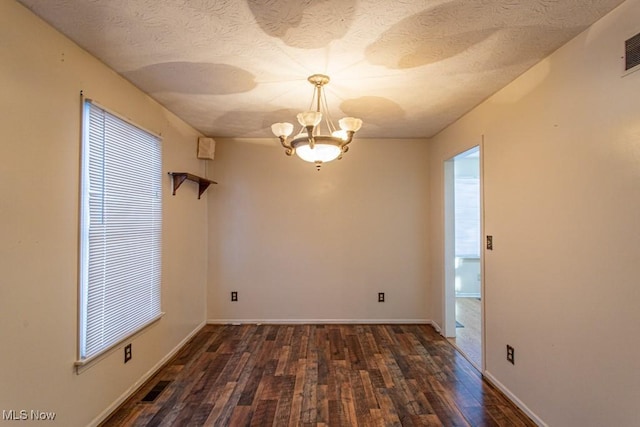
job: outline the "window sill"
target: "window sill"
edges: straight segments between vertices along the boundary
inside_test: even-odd
[[[98,353],[90,357],[76,360],[74,363],[75,370],[78,375],[95,365],[97,363],[121,348],[122,348],[124,343],[143,333],[150,327],[160,320],[164,316],[165,312],[161,312],[160,314],[141,327],[136,331],[130,334]]]

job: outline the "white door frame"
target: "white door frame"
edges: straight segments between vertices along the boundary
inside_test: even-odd
[[[456,334],[455,303],[455,222],[453,213],[455,208],[454,197],[455,180],[454,173],[454,163],[455,155],[444,162],[444,250],[444,277],[443,308],[444,320],[443,335],[447,338],[454,338]]]
[[[455,298],[455,220],[452,214],[455,208],[454,199],[455,178],[454,173],[454,167],[455,157],[478,146],[479,152],[480,208],[480,240],[481,244],[480,253],[481,295],[481,343],[482,365],[479,369],[484,373],[485,359],[485,292],[484,237],[484,134],[481,143],[475,146],[470,147],[458,153],[444,161],[444,254],[443,327],[442,335],[448,338],[456,337]]]

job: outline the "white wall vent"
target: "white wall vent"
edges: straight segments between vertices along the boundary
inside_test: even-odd
[[[199,159],[214,160],[215,152],[215,140],[211,138],[200,137],[198,140],[198,144],[197,157]]]
[[[625,41],[625,74],[635,71],[640,69],[640,33],[636,34],[636,35]]]

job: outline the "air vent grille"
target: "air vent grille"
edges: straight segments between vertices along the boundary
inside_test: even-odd
[[[160,381],[140,400],[143,402],[153,402],[171,382],[172,381]]]
[[[628,71],[640,65],[640,33],[625,41],[625,71]]]

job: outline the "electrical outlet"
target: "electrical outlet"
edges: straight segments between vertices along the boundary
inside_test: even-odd
[[[493,250],[493,236],[491,235],[487,235],[486,238],[486,246],[487,250]]]
[[[378,295],[378,302],[385,302],[385,293],[383,292],[379,292]]]
[[[127,363],[132,357],[132,344],[130,343],[124,347],[124,363]]]
[[[507,361],[514,365],[515,365],[515,351],[513,347],[509,345],[507,345]]]
[[[238,292],[236,291],[232,291],[231,294],[231,301],[233,302],[237,302],[238,300]]]

